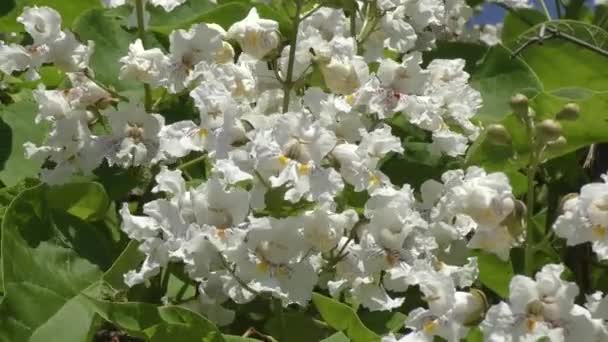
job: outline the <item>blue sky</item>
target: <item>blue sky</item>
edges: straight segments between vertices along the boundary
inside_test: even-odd
[[[505,14],[505,10],[498,6],[493,4],[485,4],[482,13],[480,15],[473,19],[473,23],[479,24],[488,23],[494,23],[502,21]],[[546,3],[552,15],[555,15],[555,0],[545,0]],[[592,5],[594,1],[592,0],[585,1],[590,5]],[[533,3],[538,7],[538,0],[533,0]]]

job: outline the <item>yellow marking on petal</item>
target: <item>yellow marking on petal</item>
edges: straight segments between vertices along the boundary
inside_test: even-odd
[[[597,224],[599,225],[593,225],[592,230],[593,236],[599,239],[604,239],[608,233],[608,229],[605,226]]]
[[[530,318],[526,319],[526,328],[528,332],[528,333],[532,333],[536,327],[537,323],[537,321],[533,318]]]
[[[311,167],[307,164],[300,164],[298,167],[298,173],[301,175],[306,175],[310,173]]]
[[[434,335],[436,332],[438,328],[438,324],[436,320],[432,320],[425,322],[423,325],[423,331],[428,334]]]
[[[386,251],[386,257],[385,257],[387,262],[390,266],[394,266],[400,261],[400,257],[398,253],[394,253],[390,251]]]
[[[261,272],[266,273],[269,271],[270,267],[270,263],[269,263],[265,260],[260,260],[256,265],[257,269]]]
[[[206,138],[208,135],[208,130],[204,128],[200,128],[202,129],[199,129],[197,133],[198,133],[199,137],[204,138]]]
[[[369,185],[371,186],[375,186],[380,184],[380,178],[378,176],[371,172],[369,172],[369,178],[370,176]]]
[[[219,238],[224,239],[226,238],[226,228],[224,227],[217,227],[216,230],[216,234]]]
[[[355,101],[355,97],[354,92],[353,94],[347,95],[345,98],[346,102],[350,105],[352,106],[353,105]]]
[[[278,159],[280,166],[283,167],[287,166],[290,160],[291,159],[286,156],[281,154]]]

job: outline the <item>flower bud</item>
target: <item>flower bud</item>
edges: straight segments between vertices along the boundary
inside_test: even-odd
[[[214,61],[218,64],[225,64],[233,61],[235,54],[234,50],[231,44],[228,43],[224,41],[222,43],[222,47],[217,51],[215,53],[214,57]]]
[[[484,318],[487,310],[489,306],[486,295],[481,291],[477,289],[471,289],[469,292],[472,297],[474,304],[470,306],[466,317],[463,322],[462,322],[464,326],[474,326],[480,323]]]
[[[556,119],[561,120],[577,120],[580,115],[580,107],[578,104],[574,103],[568,103],[563,107],[561,111],[556,114]]]
[[[567,139],[563,136],[559,136],[558,138],[554,140],[547,143],[547,151],[552,152],[556,152],[561,150],[567,146]]]
[[[550,119],[546,119],[541,122],[536,126],[536,130],[537,136],[543,143],[545,143],[556,140],[560,137],[562,132],[562,128],[560,123],[554,120]]]
[[[502,224],[507,226],[510,235],[515,238],[519,237],[522,233],[524,229],[524,222],[523,220],[526,215],[527,209],[524,203],[519,200],[514,200],[514,208],[512,212],[503,220]]]
[[[497,124],[490,124],[486,129],[486,136],[489,142],[496,145],[510,145],[512,141],[511,135],[503,125]]]
[[[565,211],[565,205],[569,200],[577,198],[580,195],[577,193],[569,193],[562,197],[562,198],[559,205],[559,209],[561,213],[564,213]]]
[[[510,105],[513,111],[518,117],[523,119],[524,118],[528,115],[529,104],[529,100],[525,95],[521,94],[517,94],[510,98]]]
[[[355,68],[352,64],[347,62],[345,63],[334,58],[333,58],[327,63],[321,62],[320,67],[326,86],[334,93],[342,95],[349,95],[356,91],[360,85],[360,80]]]

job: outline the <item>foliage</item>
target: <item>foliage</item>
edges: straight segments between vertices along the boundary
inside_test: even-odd
[[[608,128],[608,5],[589,7],[582,1],[556,1],[556,16],[521,1],[491,1],[507,10],[502,26],[473,27],[467,23],[482,0],[439,2],[348,0],[78,0],[11,0],[0,3],[0,342],[39,341],[322,341],[326,342],[536,340],[560,337],[566,341],[608,340],[608,278],[608,189],[606,149]]]

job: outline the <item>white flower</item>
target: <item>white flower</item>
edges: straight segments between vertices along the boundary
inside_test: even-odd
[[[119,60],[122,64],[119,77],[122,79],[128,78],[132,78],[141,82],[158,86],[166,75],[167,58],[160,49],[156,48],[145,50],[141,40],[137,39],[135,42],[129,45],[129,51],[127,56],[123,57]]]
[[[233,253],[229,253],[229,260],[235,262],[236,267],[235,274],[251,288],[260,292],[270,292],[275,298],[280,298],[285,306],[291,303],[305,305],[309,302],[313,288],[317,281],[317,274],[308,251],[311,247],[298,228],[301,224],[298,218],[290,217],[283,219],[276,219],[268,217],[260,218],[251,217],[249,230],[243,244]]]
[[[159,149],[159,133],[164,124],[164,117],[158,114],[147,114],[141,106],[133,105],[120,105],[118,110],[108,111],[104,113],[108,118],[109,124],[112,130],[112,136],[108,137],[108,148],[106,152],[106,157],[110,165],[117,164],[123,167],[149,165],[157,157]]]
[[[243,52],[256,59],[261,59],[271,51],[277,48],[280,42],[279,29],[279,24],[275,20],[263,19],[258,15],[257,9],[253,7],[248,14],[246,18],[233,24],[229,29],[226,38],[235,40],[240,46]]]
[[[564,213],[558,217],[554,224],[553,228],[558,236],[566,239],[568,245],[576,245],[591,241],[592,246],[599,259],[608,259],[608,183],[592,183],[582,186],[580,195],[569,199],[563,204]]]
[[[202,62],[210,63],[213,62],[218,52],[223,49],[223,44],[222,40],[225,34],[223,29],[219,25],[201,23],[192,26],[188,31],[180,29],[172,32],[170,36],[170,51],[167,70],[167,78],[166,82],[168,89],[172,92],[179,92],[189,85],[195,75],[192,75],[196,65]]]
[[[170,12],[180,5],[186,2],[188,0],[150,0],[150,3],[155,6],[159,6],[163,8],[166,12]],[[134,0],[102,0],[105,7],[112,8],[121,6],[130,3],[134,5]],[[147,0],[143,0],[145,5]]]
[[[341,213],[335,213],[329,208],[329,204],[323,204],[311,211],[306,212],[303,216],[303,233],[305,238],[319,251],[324,253],[329,251],[333,248],[337,247],[338,243],[347,231],[348,233],[358,221],[358,217],[355,211],[351,209],[345,211]]]
[[[12,72],[25,70],[29,68],[35,68],[40,65],[34,65],[29,52],[23,46],[16,44],[6,44],[0,40],[0,71],[10,75]]]
[[[22,14],[17,19],[18,22],[23,24],[26,30],[34,40],[34,44],[38,45],[39,44],[50,43],[57,39],[62,34],[61,27],[61,17],[59,13],[53,9],[48,7],[39,7],[36,6],[32,7],[25,7]]]
[[[517,244],[517,236],[512,236],[504,220],[515,210],[515,202],[507,176],[502,173],[494,173],[488,174],[482,169],[478,167],[470,167],[464,172],[460,170],[446,171],[442,177],[443,186],[437,182],[432,180],[425,182],[421,188],[423,200],[426,204],[437,203],[430,213],[431,229],[440,241],[463,239],[472,230],[476,231],[469,243],[469,248],[480,248],[497,255],[504,260],[508,260],[510,249]]]
[[[574,283],[563,281],[560,277],[564,269],[564,265],[550,264],[544,266],[541,271],[537,273],[534,280],[524,276],[517,275],[511,279],[509,305],[503,302],[492,307],[488,312],[486,318],[481,324],[481,328],[488,341],[535,341],[541,337],[546,336],[552,340],[576,340],[576,336],[586,329],[588,331],[582,334],[589,336],[595,333],[590,315],[583,308],[574,305],[574,300],[579,291],[578,286]],[[589,341],[589,337],[583,339]]]

